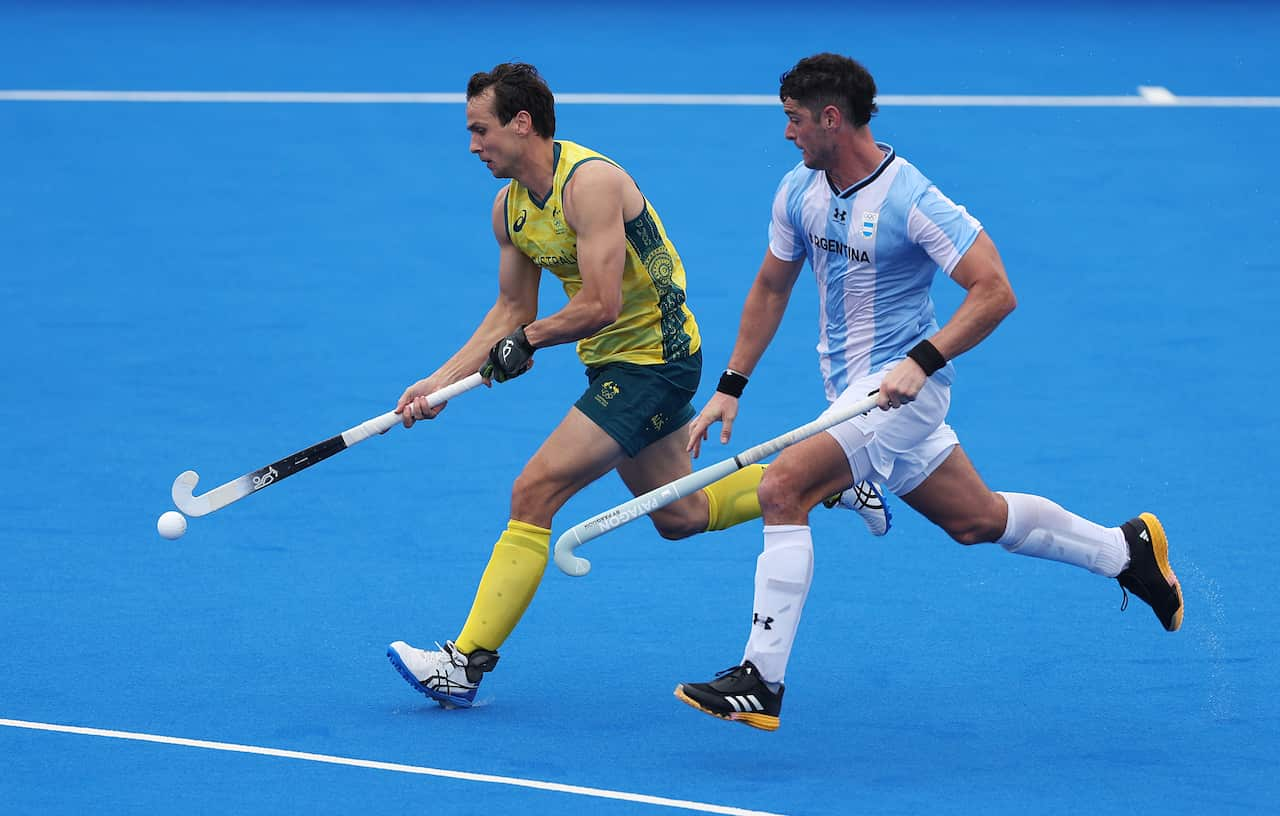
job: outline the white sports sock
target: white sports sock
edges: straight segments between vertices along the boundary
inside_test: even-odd
[[[1028,494],[1000,492],[1008,504],[1008,518],[1006,528],[998,543],[1009,552],[1072,564],[1107,577],[1116,577],[1129,560],[1127,544],[1120,527],[1106,528],[1074,514],[1045,498]]]
[[[768,683],[782,683],[801,614],[811,582],[813,567],[813,549],[810,527],[800,525],[765,525],[764,530],[764,549],[757,561],[752,630],[745,649],[743,661],[751,661],[758,669],[762,680]]]

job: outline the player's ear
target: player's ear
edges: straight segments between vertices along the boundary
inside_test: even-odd
[[[512,118],[516,125],[516,133],[521,136],[528,135],[532,130],[532,123],[530,114],[527,111],[521,110]]]
[[[825,127],[829,129],[834,129],[839,127],[843,117],[838,107],[834,105],[826,105],[822,112],[822,122]]]

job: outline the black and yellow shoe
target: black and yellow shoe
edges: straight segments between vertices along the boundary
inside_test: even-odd
[[[1151,607],[1167,631],[1175,631],[1180,628],[1183,618],[1183,598],[1179,582],[1169,563],[1167,537],[1158,519],[1152,513],[1144,513],[1120,526],[1129,548],[1130,563],[1116,578],[1123,589],[1133,593]],[[1127,594],[1122,609],[1127,605]]]
[[[681,683],[675,688],[674,695],[687,704],[705,713],[724,719],[733,720],[758,729],[772,731],[778,729],[781,703],[785,687],[780,684],[777,692],[772,692],[761,678],[754,664],[748,661],[741,665],[719,672],[716,679],[708,683]]]

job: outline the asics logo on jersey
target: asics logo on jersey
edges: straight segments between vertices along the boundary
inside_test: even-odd
[[[869,256],[865,250],[849,246],[840,241],[823,237],[810,233],[810,239],[814,246],[825,251],[842,255],[854,261],[865,263],[870,263]]]
[[[522,209],[512,224],[513,231],[520,232],[525,224],[527,217],[527,210]]]
[[[757,613],[753,613],[753,625],[761,625],[764,630],[772,630],[771,623],[775,620],[771,617],[762,617]]]

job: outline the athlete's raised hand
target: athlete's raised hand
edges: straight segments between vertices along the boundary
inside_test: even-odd
[[[723,423],[720,438],[721,444],[727,444],[731,437],[732,429],[738,410],[739,398],[717,391],[691,424],[687,449],[695,459],[699,456],[702,442],[707,439],[709,427],[716,422]]]

